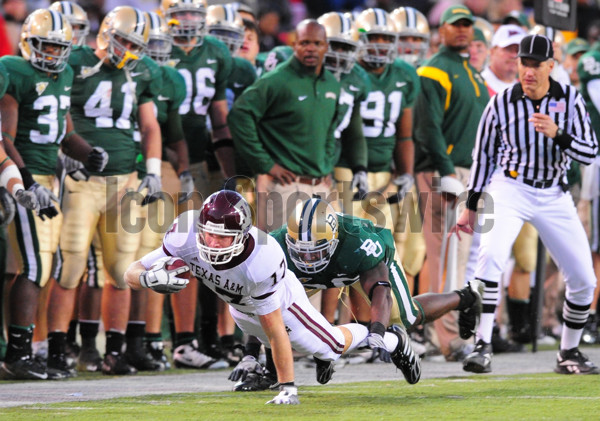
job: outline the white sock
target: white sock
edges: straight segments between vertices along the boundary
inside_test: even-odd
[[[383,338],[388,352],[393,353],[396,349],[399,342],[398,336],[395,334],[386,331]]]
[[[350,352],[355,349],[363,342],[364,342],[369,333],[369,331],[367,327],[357,323],[348,323],[350,324],[345,324],[338,327],[343,327],[347,329],[351,332],[352,336],[352,342],[346,351],[346,353]]]
[[[477,338],[482,340],[487,343],[491,343],[492,332],[494,323],[495,315],[494,313],[481,313],[480,323],[477,330]]]
[[[563,327],[561,337],[560,350],[566,350],[571,349],[579,346],[583,331],[583,328],[579,329],[574,329],[570,328],[563,324]]]

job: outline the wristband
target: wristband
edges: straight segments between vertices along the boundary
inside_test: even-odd
[[[19,168],[19,171],[21,175],[25,188],[27,189],[32,186],[35,182],[32,175],[26,167],[22,167],[24,168]]]
[[[146,170],[148,174],[156,175],[156,176],[160,177],[161,175],[161,167],[162,163],[161,159],[157,158],[147,158],[146,161]]]
[[[2,136],[8,139],[12,142],[14,143],[14,137],[9,134],[6,132],[2,132]]]
[[[76,131],[74,130],[72,130],[66,134],[63,139],[63,141],[65,141],[70,137],[75,134],[76,134]]]
[[[357,166],[353,168],[352,169],[352,173],[355,174],[361,171],[368,172],[366,167],[362,166]]]
[[[383,337],[385,333],[386,328],[385,327],[382,323],[378,322],[372,322],[370,327],[369,332],[374,334],[378,334]]]
[[[476,192],[472,190],[471,189],[468,193],[467,202],[466,201],[466,206],[469,210],[476,211],[477,211],[477,207],[479,199],[480,198],[482,193],[480,192]]]
[[[225,138],[214,142],[213,145],[213,151],[215,151],[221,148],[225,147],[229,147],[233,148],[234,144],[233,139],[229,138]]]

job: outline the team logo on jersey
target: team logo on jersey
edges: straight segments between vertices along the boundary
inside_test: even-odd
[[[37,83],[36,84],[36,91],[38,94],[38,96],[42,94],[46,89],[49,83],[47,82],[39,82]]]
[[[326,100],[327,98],[332,99],[335,101],[337,97],[335,93],[333,92],[327,92],[325,95]]]
[[[379,241],[374,241],[370,239],[366,239],[362,244],[360,248],[360,249],[364,251],[367,256],[371,256],[377,257],[381,255],[383,251],[383,249]]]

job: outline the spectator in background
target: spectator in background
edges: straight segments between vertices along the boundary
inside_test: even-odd
[[[488,58],[489,52],[489,45],[484,35],[483,31],[479,28],[474,28],[474,35],[473,40],[470,44],[469,49],[469,62],[477,71],[481,72],[486,64]]]
[[[11,43],[6,26],[6,23],[2,15],[0,15],[0,56],[9,55],[12,53],[12,47]]]
[[[27,15],[27,4],[25,0],[2,0],[2,6],[4,13],[5,27],[10,43],[11,55],[17,55],[19,51],[18,44],[20,40],[21,30],[22,25]]]
[[[260,47],[260,51],[270,51],[275,47],[283,44],[278,37],[280,27],[281,13],[279,7],[275,4],[269,4],[259,11],[258,26],[261,33]]]
[[[568,43],[566,47],[566,56],[563,65],[570,78],[571,84],[580,90],[580,81],[577,69],[579,58],[590,49],[589,43],[585,40],[581,38],[575,38]]]

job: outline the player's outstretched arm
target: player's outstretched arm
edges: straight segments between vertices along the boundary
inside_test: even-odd
[[[299,404],[297,392],[297,388],[294,384],[294,375],[293,358],[291,344],[282,318],[281,309],[277,309],[269,314],[258,316],[262,327],[269,341],[271,347],[274,363],[276,367],[278,380],[280,387],[280,393],[273,399],[266,403],[279,404]]]
[[[381,360],[387,362],[391,362],[391,357],[384,342],[383,338],[386,328],[389,323],[391,308],[392,307],[391,286],[389,281],[388,268],[384,261],[380,261],[376,266],[360,274],[360,283],[363,289],[368,295],[371,302],[371,322],[367,339],[368,344]]]

